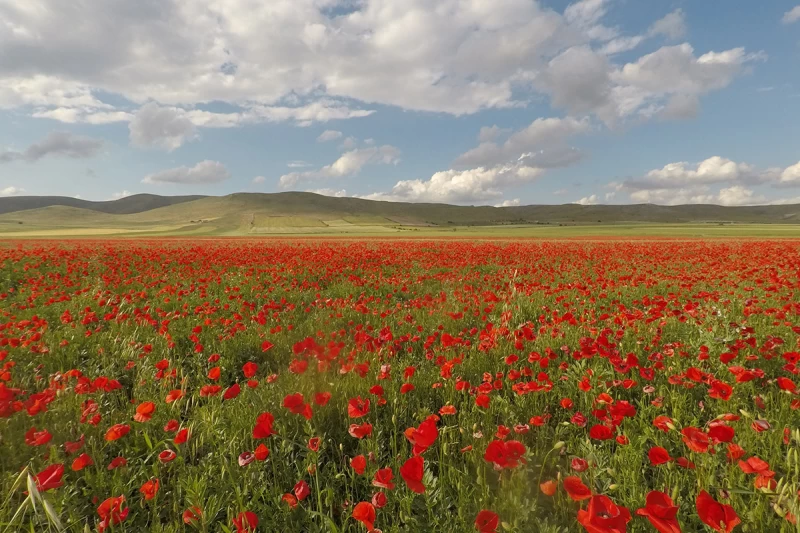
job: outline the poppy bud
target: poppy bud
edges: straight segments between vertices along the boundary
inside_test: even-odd
[[[565,442],[563,441],[557,441],[553,447],[553,450],[558,450],[564,447],[565,446]]]

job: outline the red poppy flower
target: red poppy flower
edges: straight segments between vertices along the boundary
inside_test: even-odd
[[[63,486],[63,482],[62,479],[64,471],[64,464],[53,464],[48,466],[40,472],[34,476],[36,487],[39,492],[45,492]]]
[[[455,407],[451,405],[445,405],[439,409],[439,414],[444,415],[454,415],[458,412],[457,411]]]
[[[360,439],[370,436],[372,434],[373,428],[372,424],[366,423],[361,425],[351,424],[349,427],[349,434],[354,437]]]
[[[515,468],[521,463],[525,463],[524,455],[526,451],[525,447],[521,442],[513,440],[507,441],[493,440],[487,447],[484,457],[485,461],[493,463],[495,469]]]
[[[274,345],[270,342],[268,341],[264,341],[261,346],[262,352],[266,352],[271,349]]]
[[[293,509],[297,507],[298,503],[297,498],[292,494],[287,493],[283,495],[281,499],[288,505],[290,509]]]
[[[646,504],[645,508],[638,509],[636,514],[647,518],[656,530],[660,533],[681,533],[680,527],[676,518],[678,509],[668,495],[662,492],[656,491],[650,491],[646,497]]]
[[[709,445],[709,438],[707,434],[694,427],[686,427],[681,432],[683,441],[690,450],[697,453],[704,453],[708,451]]]
[[[308,446],[309,450],[316,452],[319,451],[321,440],[319,437],[311,437],[308,442]]]
[[[296,497],[300,501],[302,501],[310,495],[310,490],[309,486],[305,480],[300,480],[294,485],[293,491]]]
[[[184,511],[182,516],[184,524],[191,525],[195,525],[199,523],[202,517],[202,510],[198,507],[194,506]]]
[[[650,461],[653,466],[657,466],[671,461],[672,459],[669,454],[667,450],[661,447],[651,447],[648,453],[648,457]]]
[[[259,522],[258,516],[254,513],[249,511],[245,511],[240,513],[232,520],[237,533],[250,533],[255,532]]]
[[[489,510],[483,509],[477,515],[475,521],[475,526],[479,533],[496,533],[496,530],[499,524],[499,518],[497,514]]]
[[[76,441],[72,442],[68,441],[64,443],[64,447],[67,454],[75,453],[84,445],[85,439],[83,433],[80,438]]]
[[[379,509],[384,507],[387,503],[387,498],[384,492],[376,492],[372,498],[372,503],[375,507]]]
[[[73,471],[79,471],[86,467],[95,464],[91,458],[87,453],[83,453],[74,460],[71,466]]]
[[[624,507],[617,506],[611,499],[604,495],[591,496],[587,510],[582,509],[578,511],[577,520],[589,533],[625,533],[626,529],[626,525],[631,519],[631,515],[628,509]]]
[[[165,399],[165,403],[169,404],[174,402],[182,398],[184,393],[181,389],[175,389],[170,391],[167,395]],[[137,411],[138,413],[138,408]]]
[[[583,472],[588,469],[588,462],[582,458],[576,457],[571,460],[571,467],[573,471],[579,472]]]
[[[591,439],[598,440],[608,440],[613,438],[613,433],[612,429],[605,425],[599,424],[593,426],[590,430],[589,435]]]
[[[479,407],[486,409],[488,409],[490,404],[490,398],[488,395],[484,394],[480,394],[476,396],[475,400],[475,404]]]
[[[379,469],[376,473],[372,482],[372,485],[377,487],[392,490],[396,487],[392,481],[393,477],[393,472],[390,466],[389,468]]]
[[[125,424],[117,424],[110,427],[107,431],[105,435],[105,441],[114,441],[119,439],[128,434],[130,430],[130,426]]]
[[[350,464],[354,471],[359,475],[363,475],[367,464],[364,455],[358,455],[350,460]]]
[[[551,498],[557,491],[558,485],[554,480],[548,480],[540,484],[540,489],[542,493]]]
[[[42,430],[37,430],[34,426],[24,434],[26,444],[30,446],[41,446],[47,444],[52,439],[52,435],[46,429]]]
[[[408,428],[405,433],[406,438],[413,444],[413,455],[419,455],[423,453],[435,442],[438,437],[439,433],[437,426],[438,417],[432,414],[416,428]]]
[[[146,501],[152,500],[156,495],[160,487],[159,479],[151,479],[142,485],[139,490],[142,495]]]
[[[173,438],[173,442],[177,445],[183,444],[189,440],[190,432],[188,428],[184,428],[179,430],[174,439]]]
[[[708,433],[709,438],[715,443],[731,442],[735,435],[735,429],[722,422],[718,423],[712,423],[709,428]]]
[[[255,450],[253,453],[255,459],[259,461],[264,461],[270,456],[270,451],[262,442]]]
[[[259,415],[252,433],[253,438],[258,439],[266,438],[273,434],[272,426],[274,422],[274,417],[271,413],[267,412]]]
[[[115,457],[109,464],[107,468],[109,471],[127,465],[127,460],[123,457]]]
[[[283,407],[287,409],[294,414],[299,414],[307,419],[311,419],[313,414],[312,410],[309,404],[305,403],[303,395],[299,393],[286,395],[283,401]]]
[[[675,429],[672,421],[669,417],[661,415],[656,417],[653,421],[653,425],[660,430],[667,433],[670,429]]]
[[[160,462],[164,464],[170,462],[176,458],[176,453],[171,450],[165,450],[160,452],[158,457]]]
[[[239,385],[240,384],[236,383],[226,389],[223,394],[223,400],[230,400],[235,398],[239,395],[241,390]]]
[[[248,362],[243,365],[242,370],[244,375],[247,379],[254,377],[257,372],[258,368],[257,364],[252,362]]]
[[[238,457],[237,461],[240,467],[244,467],[252,463],[255,458],[255,454],[250,451],[243,451]]]
[[[374,523],[376,519],[376,514],[375,507],[370,502],[358,502],[353,509],[353,513],[352,515],[354,519],[364,524],[368,531],[372,531],[374,528]]]
[[[417,493],[425,493],[425,488],[422,482],[424,471],[424,459],[420,456],[416,456],[409,459],[401,466],[400,471],[401,476],[411,490]]]
[[[125,502],[125,497],[122,495],[117,497],[111,497],[103,501],[97,509],[97,512],[101,519],[98,525],[98,531],[102,533],[110,526],[117,525],[126,519],[129,512],[129,508],[122,508]]]
[[[696,507],[698,515],[702,522],[706,524],[716,531],[723,533],[729,533],[741,522],[734,509],[730,505],[721,504],[715,500],[704,490],[698,494],[696,501]]]
[[[324,392],[320,393],[316,393],[314,397],[314,401],[316,405],[320,406],[324,406],[328,403],[332,396],[330,392]]]
[[[581,501],[592,497],[592,491],[583,483],[581,479],[575,476],[564,477],[563,484],[565,490],[573,501]]]
[[[171,432],[175,432],[179,429],[180,425],[178,421],[174,419],[172,419],[163,427],[164,431]]]
[[[363,399],[359,396],[360,397],[354,398],[349,400],[348,405],[347,411],[350,418],[360,418],[364,416],[369,413],[370,407],[370,399]]]

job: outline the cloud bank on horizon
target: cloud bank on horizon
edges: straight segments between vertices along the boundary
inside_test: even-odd
[[[543,203],[713,203],[735,205],[800,202],[800,153],[796,145],[800,95],[800,6],[794,0],[757,7],[747,0],[734,0],[715,6],[672,0],[649,2],[644,5],[616,0],[273,0],[269,2],[193,0],[89,0],[78,3],[56,0],[0,1],[0,195],[57,193],[98,199],[116,198],[133,192],[219,194],[241,191],[307,190],[324,194],[401,201],[496,205]]]

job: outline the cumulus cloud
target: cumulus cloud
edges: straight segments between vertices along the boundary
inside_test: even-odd
[[[347,191],[344,189],[339,190],[328,188],[322,188],[320,189],[316,189],[306,190],[305,192],[315,193],[320,195],[340,198],[343,197],[347,197]]]
[[[351,101],[462,115],[486,109],[525,105],[531,87],[551,95],[558,106],[576,113],[592,112],[604,117],[624,117],[668,100],[675,91],[643,88],[617,77],[626,68],[607,62],[607,55],[634,48],[653,34],[676,38],[684,32],[681,10],[655,22],[645,36],[627,36],[603,23],[610,0],[579,0],[559,13],[534,0],[498,0],[491,2],[396,0],[367,0],[352,2],[300,0],[254,3],[249,0],[175,0],[132,2],[118,0],[73,2],[39,0],[33,10],[24,3],[1,0],[0,19],[8,31],[0,32],[0,108],[28,107],[40,116],[71,122],[100,122],[131,120],[127,110],[116,109],[97,95],[111,94],[141,106],[151,102],[198,112],[186,117],[196,126],[225,127],[253,120],[274,121],[290,120],[300,125],[368,115],[372,110],[350,108]],[[700,76],[702,93],[728,85],[749,55],[742,54],[725,69],[695,57],[669,71],[695,83]],[[239,109],[231,113],[211,113],[194,109],[210,102],[224,102]],[[72,21],[80,21],[80,31],[62,31]],[[720,57],[733,54],[736,49],[715,54]]]
[[[800,4],[785,13],[782,18],[782,22],[785,24],[791,24],[797,22],[800,18]]]
[[[800,162],[788,167],[781,172],[779,183],[782,185],[800,185]]]
[[[17,196],[25,192],[25,189],[13,186],[9,186],[4,188],[0,189],[0,197]]]
[[[189,140],[195,138],[195,125],[187,118],[182,110],[169,107],[162,107],[155,103],[149,103],[139,109],[129,125],[130,139],[132,144],[139,147],[158,148],[173,151]]]
[[[279,186],[284,189],[293,187],[302,182],[356,175],[366,164],[395,164],[399,162],[400,150],[390,145],[384,145],[379,147],[374,146],[352,150],[344,153],[333,163],[316,170],[289,173],[280,177]]]
[[[686,162],[679,162],[667,164],[663,168],[648,171],[643,178],[625,181],[624,186],[629,189],[659,189],[680,188],[686,186],[743,181],[754,182],[764,181],[766,178],[765,174],[746,163],[740,163],[718,156],[714,156],[694,165]]]
[[[252,179],[252,184],[256,184],[256,185],[265,183],[266,182],[266,178],[263,176],[257,176]]]
[[[661,168],[649,171],[644,176],[623,181],[610,183],[605,186],[617,192],[629,192],[631,201],[639,203],[651,203],[671,205],[704,203],[734,206],[739,205],[756,205],[768,203],[767,198],[751,189],[752,186],[769,186],[773,188],[784,188],[800,186],[800,163],[784,168],[772,168],[760,169],[748,163],[738,162],[719,156],[714,156],[698,163],[678,162],[668,164]],[[716,192],[711,187],[720,187]]]
[[[6,163],[21,160],[31,163],[46,157],[63,157],[75,159],[91,158],[98,154],[103,146],[103,141],[89,137],[77,135],[67,132],[51,132],[45,138],[22,151],[7,150],[0,153],[0,163]]]
[[[230,174],[224,165],[216,161],[205,160],[192,167],[183,166],[166,170],[146,176],[141,183],[152,184],[171,184],[194,185],[219,183],[230,178]]]
[[[500,199],[503,194],[503,190],[509,187],[533,181],[546,172],[542,169],[518,165],[499,165],[487,168],[483,167],[466,170],[456,170],[452,169],[436,173],[427,180],[416,179],[398,181],[389,192],[374,193],[364,197],[368,199],[395,201],[449,203],[463,204],[478,203],[483,204]]]
[[[292,160],[287,163],[287,167],[292,168],[301,168],[308,167],[312,166],[311,163],[301,160]]]
[[[132,195],[133,193],[127,190],[123,190],[123,191],[114,193],[107,199],[110,200],[118,200]]]
[[[519,206],[521,205],[521,201],[518,197],[514,199],[505,200],[499,204],[495,204],[495,207],[514,207]]]
[[[580,159],[581,155],[577,149],[567,146],[566,142],[568,138],[589,131],[590,125],[588,119],[568,118],[540,118],[535,120],[527,127],[512,134],[501,144],[495,141],[503,132],[496,125],[491,128],[482,128],[479,136],[480,144],[457,158],[454,164],[460,167],[491,166],[517,160],[523,161],[529,166],[540,168],[550,168],[566,166]]]
[[[326,142],[339,139],[343,135],[341,131],[331,130],[326,130],[317,137],[317,142]]]
[[[584,197],[580,199],[575,202],[574,203],[585,206],[594,205],[598,204],[598,198],[596,194],[592,194],[592,195],[585,197]]]
[[[662,35],[672,39],[678,39],[684,36],[687,30],[685,19],[685,15],[682,9],[677,9],[653,23],[648,32],[650,36]]]

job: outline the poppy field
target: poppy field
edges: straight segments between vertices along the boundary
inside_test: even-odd
[[[227,532],[619,532],[796,531],[800,508],[800,367],[800,240],[481,241],[475,240],[231,240],[117,240],[5,243],[0,256],[0,531]]]

